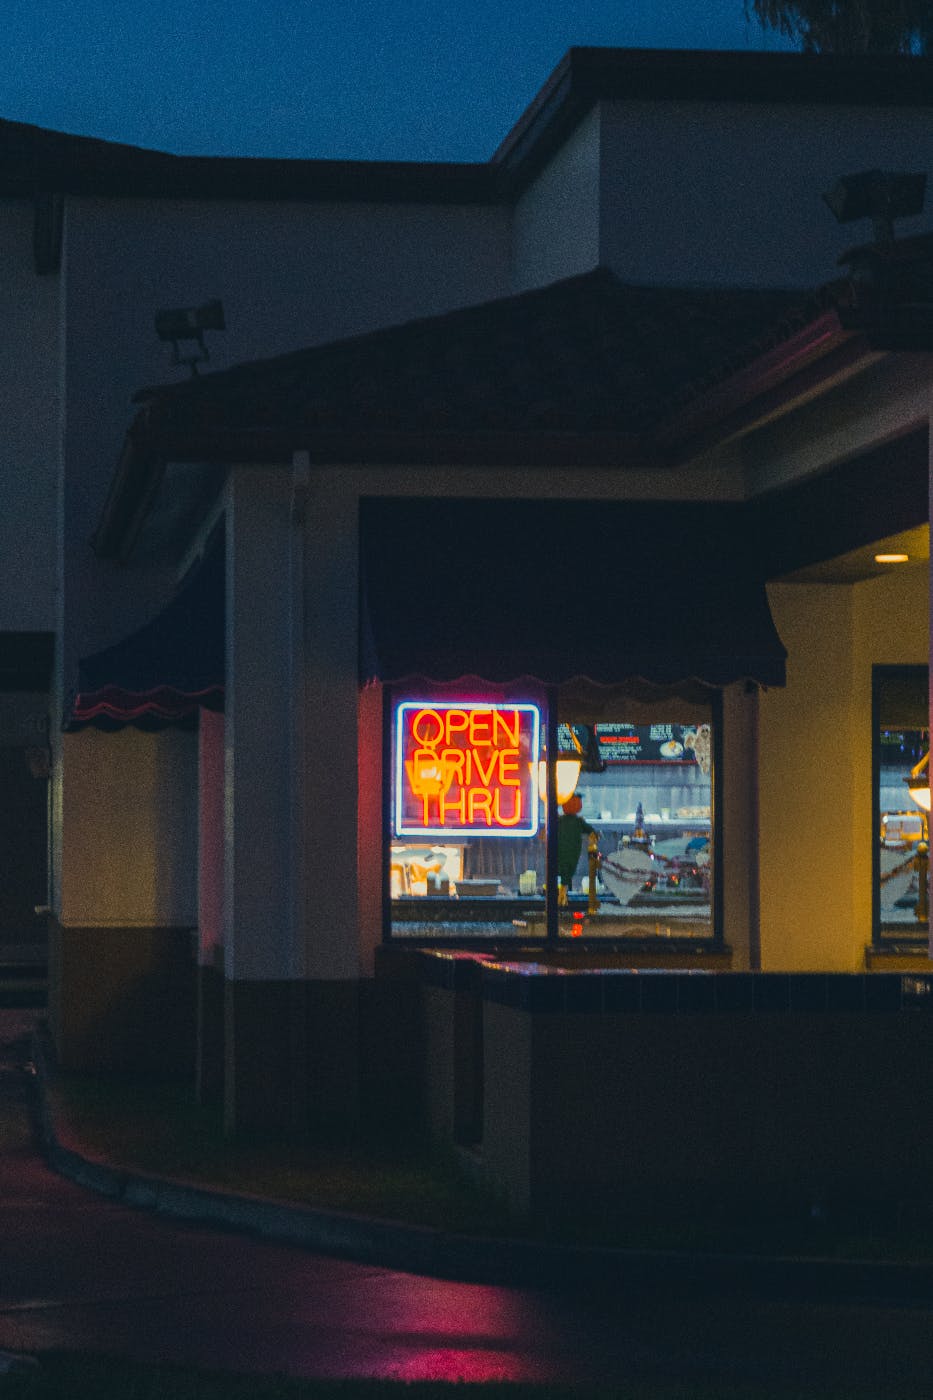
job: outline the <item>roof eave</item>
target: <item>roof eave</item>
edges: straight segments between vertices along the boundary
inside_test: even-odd
[[[147,409],[139,413],[129,432],[91,545],[100,558],[128,560],[161,488],[168,464],[203,464],[281,466],[290,462],[297,451],[307,451],[312,463],[352,466],[406,467],[433,466],[456,468],[487,467],[560,468],[566,470],[612,467],[623,469],[656,469],[670,465],[645,435],[610,432],[585,433],[542,430],[473,432],[311,431],[304,428],[160,430]]]
[[[933,100],[933,58],[904,55],[852,55],[731,50],[625,49],[606,47],[575,47],[570,49],[494,152],[490,161],[508,171],[516,193],[523,188],[593,107],[601,101],[699,101],[788,104],[805,102],[817,105],[849,104],[855,106],[929,106]]]
[[[181,155],[0,120],[0,196],[27,198],[39,192],[95,197],[225,199],[261,201],[412,202],[445,204],[498,203],[506,197],[506,173],[486,162],[432,162]]]
[[[785,415],[805,401],[820,396],[839,383],[884,358],[885,351],[874,346],[864,334],[844,327],[836,310],[830,310],[815,319],[790,338],[761,355],[707,391],[699,393],[670,417],[657,436],[658,449],[681,462],[747,433],[773,418]]]

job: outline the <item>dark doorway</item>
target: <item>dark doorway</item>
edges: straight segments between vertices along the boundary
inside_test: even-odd
[[[47,902],[48,775],[44,749],[0,746],[0,954],[12,945],[33,945],[45,938],[44,922],[36,918],[35,909]]]

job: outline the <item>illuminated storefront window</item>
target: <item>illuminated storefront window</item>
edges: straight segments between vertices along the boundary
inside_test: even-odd
[[[522,913],[515,901],[543,894],[544,870],[543,812],[538,792],[538,767],[542,749],[540,707],[533,703],[406,699],[394,707],[389,877],[394,933],[405,936],[497,936],[510,932]]]
[[[391,936],[401,938],[518,938],[571,937],[655,939],[713,938],[714,728],[712,713],[684,715],[675,701],[656,702],[657,715],[594,720],[569,714],[557,723],[556,824],[549,836],[547,817],[547,709],[536,701],[437,700],[406,696],[391,707],[391,774],[388,879]],[[548,900],[548,854],[551,843],[552,889]]]
[[[928,812],[922,804],[929,801],[929,779],[925,761],[929,752],[928,673],[924,666],[874,667],[873,678],[874,746],[874,896],[876,941],[894,941],[926,936],[928,928],[927,881]]]
[[[475,836],[534,837],[539,826],[535,776],[539,750],[540,712],[533,704],[492,705],[488,704],[408,701],[399,705],[396,714],[395,831],[400,836],[468,839]]]
[[[599,850],[595,891],[599,906],[597,921],[605,932],[632,937],[712,937],[713,829],[713,722],[680,723],[666,718],[651,722],[606,721],[575,727],[578,738],[585,736],[587,757],[576,789],[581,802],[580,817],[597,833]],[[585,849],[572,881],[569,903],[590,898],[590,878]]]

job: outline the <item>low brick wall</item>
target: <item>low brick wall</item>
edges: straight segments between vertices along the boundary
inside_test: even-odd
[[[617,1203],[719,1197],[765,1204],[770,1200],[856,1198],[926,1191],[933,1167],[933,977],[874,974],[770,974],[607,971],[586,973],[523,965],[499,965],[483,970],[484,1097],[482,1159],[485,1178],[519,1210],[552,1215],[561,1202],[582,1203],[595,1217]]]
[[[496,960],[496,950],[432,949],[387,945],[377,951],[375,985],[384,996],[390,988],[396,989],[392,1003],[397,1020],[388,1041],[407,1046],[404,1090],[406,1123],[419,1126],[438,1146],[477,1146],[483,1138],[484,1090],[484,1049],[483,969]],[[561,948],[516,947],[508,957],[534,963],[550,960],[589,970],[650,965],[651,952],[641,948],[614,949],[570,944]],[[728,949],[712,951],[706,947],[668,945],[655,952],[654,957],[675,968],[727,968],[731,955]],[[385,1026],[362,1058],[380,1079],[380,1060],[385,1057]],[[409,998],[398,999],[399,989],[410,988],[418,992],[414,1005]],[[412,1073],[412,1056],[418,1064]]]

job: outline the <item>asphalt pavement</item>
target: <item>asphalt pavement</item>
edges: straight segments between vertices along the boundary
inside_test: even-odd
[[[594,1382],[617,1386],[643,1379],[795,1385],[814,1395],[837,1390],[853,1397],[870,1394],[928,1397],[933,1366],[933,1295],[916,1289],[904,1296],[872,1294],[870,1277],[860,1296],[733,1287],[725,1279],[713,1288],[671,1266],[648,1275],[578,1277],[573,1288],[467,1282],[343,1258],[257,1235],[249,1225],[185,1221],[93,1192],[49,1168],[36,1133],[30,1035],[36,1013],[0,1012],[0,1350],[33,1355],[63,1347],[220,1369],[313,1377]]]

